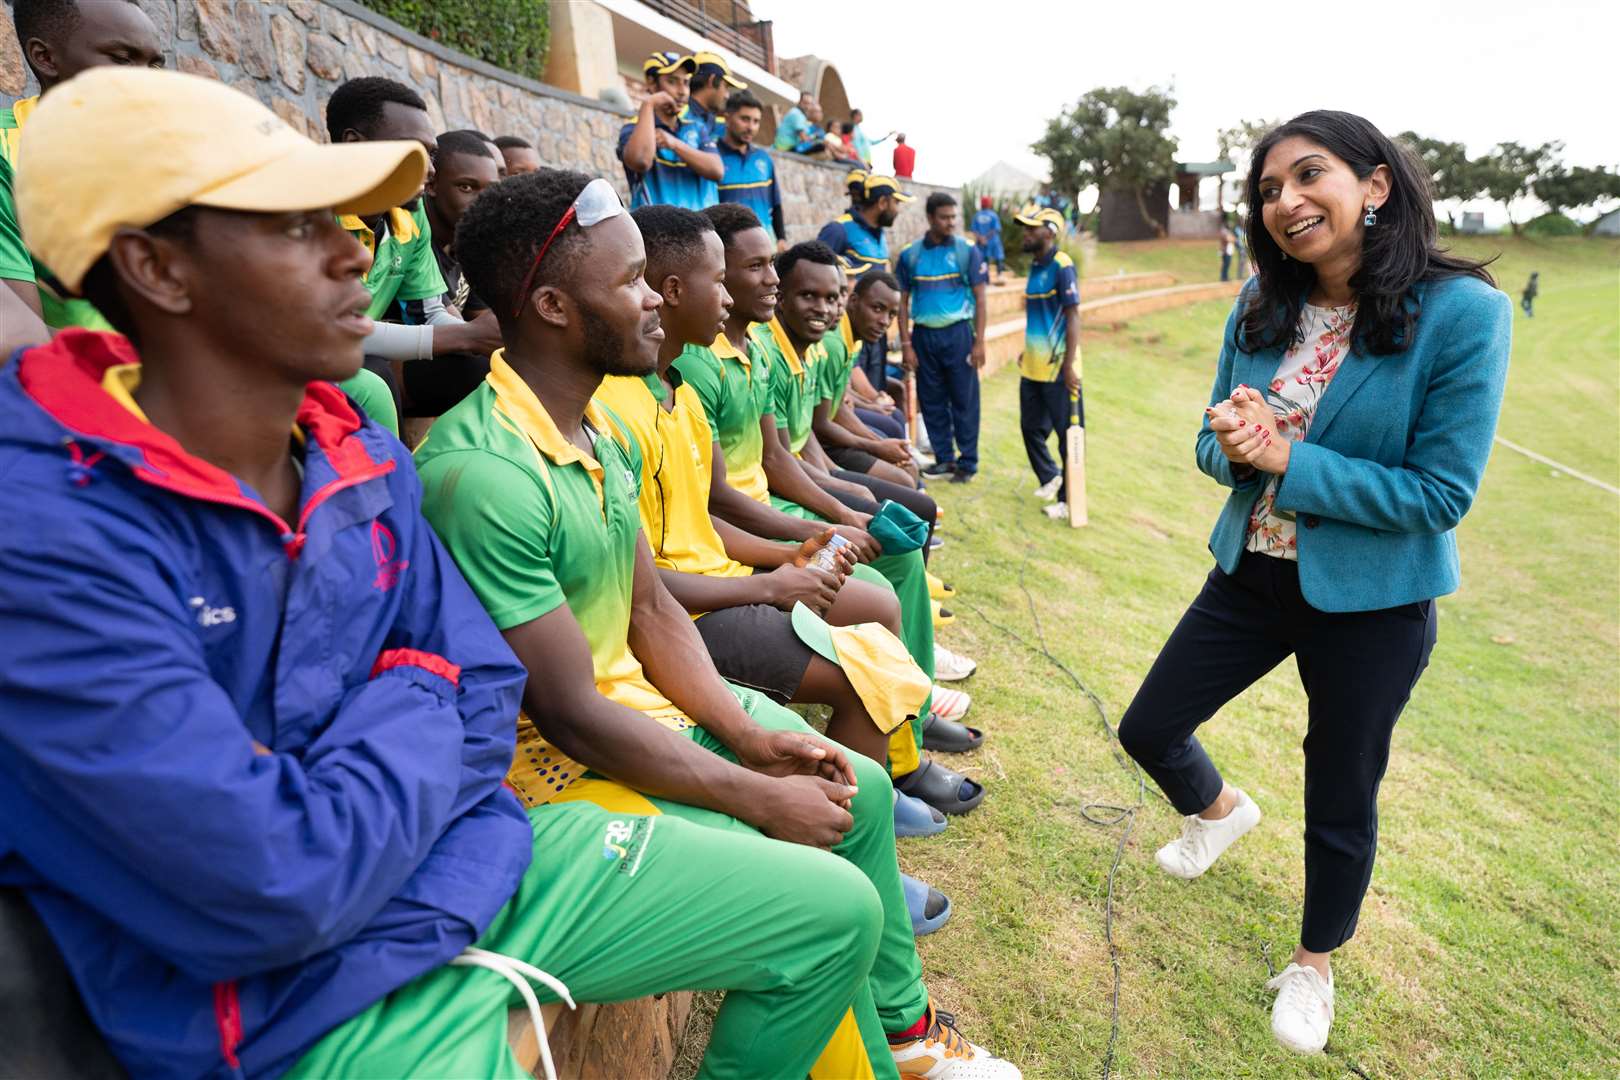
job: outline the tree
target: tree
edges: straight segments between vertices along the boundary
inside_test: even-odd
[[[1512,203],[1529,195],[1538,176],[1557,167],[1557,160],[1564,144],[1554,141],[1530,148],[1516,142],[1502,142],[1479,161],[1483,189],[1490,198],[1504,206],[1512,232],[1518,236],[1522,231],[1522,224],[1512,218]]]
[[[1240,184],[1245,185],[1253,164],[1251,159],[1254,148],[1267,133],[1280,125],[1279,121],[1262,119],[1254,121],[1242,120],[1233,127],[1220,129],[1217,133],[1217,144],[1218,156],[1233,163]]]
[[[1582,166],[1567,169],[1560,163],[1544,171],[1532,184],[1533,193],[1554,212],[1564,213],[1620,199],[1620,172],[1612,172],[1601,166],[1590,168]],[[1596,224],[1597,217],[1585,227],[1588,234]]]
[[[1154,87],[1138,92],[1126,87],[1097,88],[1082,96],[1073,108],[1048,121],[1046,133],[1031,148],[1048,160],[1053,188],[1074,193],[1091,185],[1133,190],[1141,217],[1162,237],[1164,229],[1149,212],[1144,193],[1151,184],[1171,178],[1177,141],[1165,133],[1175,103],[1171,90]]]
[[[1397,137],[1411,146],[1421,159],[1430,176],[1435,202],[1454,203],[1464,202],[1480,197],[1485,191],[1486,170],[1481,162],[1468,158],[1464,144],[1423,137],[1408,130]],[[1446,215],[1454,230],[1457,225],[1454,214],[1448,209]]]

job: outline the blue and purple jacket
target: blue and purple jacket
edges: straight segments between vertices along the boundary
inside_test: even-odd
[[[311,383],[298,415],[304,466],[298,521],[283,521],[235,477],[187,452],[102,389],[108,367],[139,361],[125,338],[75,329],[15,357],[0,373],[0,627],[0,885],[22,888],[62,951],[92,1018],[132,1075],[167,1077],[277,1076],[326,1032],[473,943],[514,891],[532,856],[531,829],[516,797],[501,786],[511,758],[524,672],[418,511],[421,491],[408,452],[329,383]]]

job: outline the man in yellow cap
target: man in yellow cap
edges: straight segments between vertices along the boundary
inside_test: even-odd
[[[718,184],[725,171],[717,149],[711,123],[688,112],[692,77],[698,68],[693,57],[671,51],[652,53],[643,63],[646,95],[635,120],[621,127],[617,152],[626,172],[633,207],[662,203],[698,210],[718,202]]]
[[[24,125],[42,97],[58,84],[92,67],[117,65],[162,68],[163,48],[151,20],[136,3],[81,3],[77,0],[13,0],[12,13],[17,38],[27,63],[41,88],[40,96],[21,99],[8,108],[0,108],[0,284],[16,294],[26,307],[52,328],[78,326],[107,330],[108,324],[87,301],[63,298],[46,285],[38,285],[39,273],[17,225],[13,196],[14,173],[20,153]]]
[[[1047,443],[1052,434],[1058,434],[1060,451],[1073,414],[1084,426],[1079,361],[1079,283],[1073,259],[1058,247],[1067,223],[1058,209],[1030,204],[1015,214],[1015,220],[1024,227],[1022,250],[1033,257],[1025,292],[1026,334],[1020,361],[1020,427],[1029,461],[1039,483],[1033,494],[1040,500],[1057,499],[1044,507],[1048,517],[1068,521],[1065,479],[1067,460],[1062,452],[1055,464]]]
[[[333,211],[372,214],[403,203],[422,187],[428,156],[414,141],[315,145],[252,99],[213,80],[115,68],[89,72],[53,90],[33,118],[16,194],[34,251],[69,291],[85,291],[126,337],[70,329],[0,371],[7,437],[0,450],[7,648],[0,665],[0,808],[7,868],[55,941],[115,1057],[130,1075],[527,1077],[505,1039],[512,996],[608,1002],[697,986],[727,991],[700,1076],[806,1075],[866,986],[882,919],[881,901],[860,870],[816,849],[659,817],[654,807],[562,802],[529,812],[505,786],[525,672],[419,512],[423,494],[408,453],[331,384],[360,370],[369,296],[361,280],[372,257],[339,226]]]

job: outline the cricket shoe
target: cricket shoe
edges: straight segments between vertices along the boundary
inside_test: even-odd
[[[935,653],[935,679],[939,682],[952,682],[964,680],[973,675],[976,670],[976,662],[968,657],[950,650],[936,642],[934,649]]]
[[[1062,485],[1062,477],[1060,473],[1049,481],[1037,487],[1033,492],[1034,497],[1043,501],[1049,501],[1055,498],[1059,489]]]
[[[1261,812],[1253,800],[1240,790],[1234,789],[1238,802],[1224,818],[1209,820],[1190,814],[1184,820],[1181,836],[1157,851],[1156,858],[1158,865],[1168,873],[1179,878],[1192,879],[1202,875],[1230,845],[1254,827],[1261,819]]]
[[[1325,978],[1312,967],[1291,963],[1286,969],[1266,983],[1266,989],[1278,992],[1272,1015],[1272,1032],[1283,1046],[1297,1053],[1316,1054],[1324,1049],[1334,1015],[1334,989],[1331,973]]]
[[[954,1015],[936,1010],[931,1000],[923,1024],[925,1031],[919,1036],[889,1036],[889,1046],[901,1080],[1022,1080],[1021,1071],[1012,1063],[995,1057],[984,1049],[970,1042],[956,1029]]]
[[[1054,502],[1043,506],[1043,512],[1049,519],[1067,521],[1070,516],[1067,502]]]

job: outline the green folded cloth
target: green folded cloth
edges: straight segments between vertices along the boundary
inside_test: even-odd
[[[927,539],[929,524],[905,507],[893,500],[885,500],[866,527],[866,531],[879,540],[885,555],[901,555],[921,548]]]

